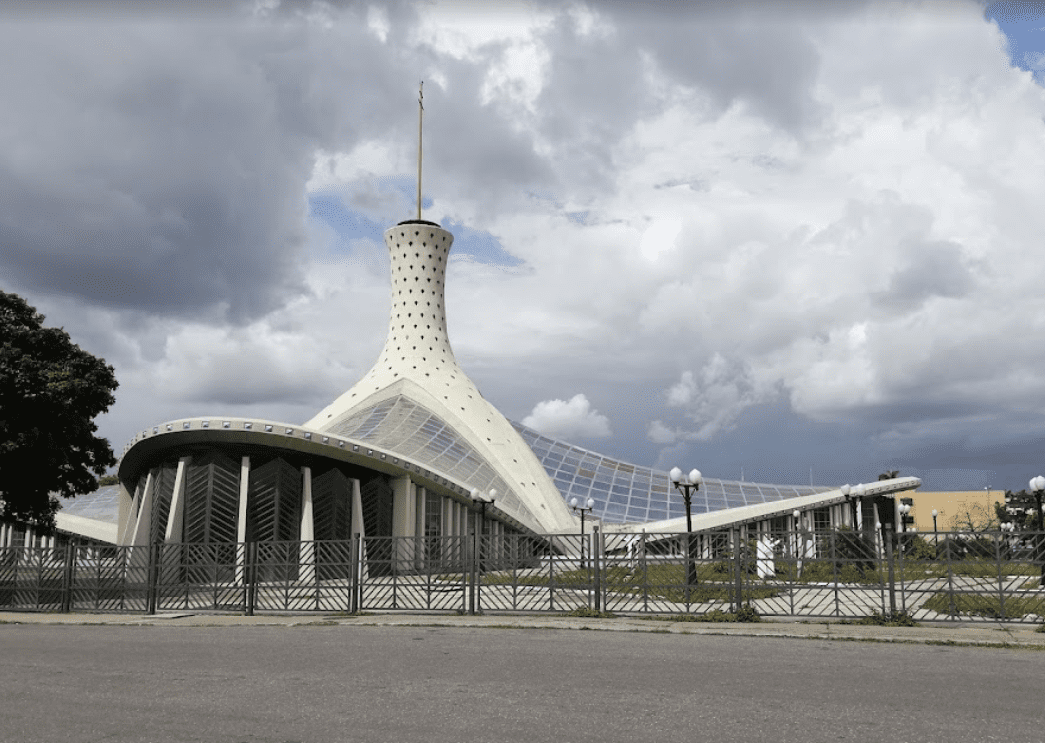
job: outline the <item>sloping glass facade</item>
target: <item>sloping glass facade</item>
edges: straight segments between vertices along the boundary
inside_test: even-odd
[[[72,499],[60,499],[62,513],[114,524],[118,524],[119,504],[119,485],[101,487],[92,493],[78,495]]]
[[[684,502],[669,480],[668,473],[615,460],[542,435],[518,423],[511,423],[532,450],[567,502],[575,496],[582,503],[590,497],[594,500],[592,515],[609,523],[641,523],[685,516]],[[804,486],[776,485],[705,478],[701,490],[693,494],[692,513],[698,514],[826,492],[834,488],[827,486]]]
[[[484,490],[495,489],[499,492],[497,507],[512,515],[519,514],[523,504],[513,490],[455,429],[439,417],[416,402],[403,396],[395,396],[360,411],[332,429],[332,434],[366,443],[411,459],[462,483]]]

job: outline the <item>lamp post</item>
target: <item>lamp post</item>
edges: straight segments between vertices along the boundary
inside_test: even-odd
[[[901,502],[897,508],[899,517],[901,522],[901,535],[898,540],[898,548],[900,553],[903,554],[906,547],[906,541],[905,537],[907,532],[907,517],[911,510],[912,506]]]
[[[854,531],[857,531],[857,520],[856,503],[853,497],[852,487],[848,484],[841,486],[840,490],[850,507],[851,513],[851,524]]]
[[[801,521],[801,512],[796,509],[792,514],[795,526],[795,546],[797,561],[797,568],[798,576],[801,576],[803,561],[806,550],[806,534]]]
[[[581,544],[580,546],[581,560],[580,570],[586,569],[584,536],[585,536],[584,524],[585,514],[592,511],[595,504],[594,499],[589,497],[583,506],[579,504],[578,498],[574,497],[569,500],[570,507],[575,511],[579,511],[581,516]]]
[[[488,531],[487,512],[487,506],[495,501],[498,495],[496,489],[491,489],[485,493],[476,488],[471,491],[472,502],[479,506],[481,517],[475,526],[476,540],[476,554],[477,562],[480,555],[481,550],[479,546],[482,534]],[[482,570],[481,564],[479,569]]]
[[[860,483],[852,488],[854,515],[856,512],[857,508],[866,492],[866,485]],[[862,531],[859,525],[856,531]]]
[[[702,477],[699,470],[693,468],[686,477],[678,467],[673,467],[669,474],[671,481],[683,496],[686,508],[687,526],[686,569],[686,598],[687,604],[689,599],[689,587],[697,584],[697,574],[693,556],[692,522],[691,515],[691,501],[692,493],[698,491],[702,482]]]
[[[1039,532],[1036,539],[1038,556],[1042,562],[1041,569],[1040,587],[1045,588],[1045,512],[1042,508],[1042,499],[1045,492],[1045,477],[1038,476],[1031,479],[1029,483],[1030,488],[1035,498],[1037,507],[1036,509],[1039,516]]]
[[[938,542],[937,519],[939,514],[938,510],[934,508],[931,512],[932,517],[933,521],[934,541],[934,547],[938,553]]]

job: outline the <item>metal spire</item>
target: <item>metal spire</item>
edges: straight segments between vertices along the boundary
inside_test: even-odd
[[[422,142],[423,110],[423,79],[419,87],[419,121],[418,144],[418,168],[417,191],[417,219],[421,220],[422,194]]]

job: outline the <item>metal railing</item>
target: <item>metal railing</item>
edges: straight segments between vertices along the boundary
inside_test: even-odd
[[[855,618],[902,611],[919,621],[968,620],[1044,621],[1045,533],[1002,532],[918,534],[795,531],[760,534],[734,529],[696,534],[617,534],[436,537],[366,537],[343,541],[171,544],[131,547],[87,547],[74,542],[55,548],[0,548],[0,610],[140,612],[177,611],[283,612],[438,611],[467,613],[494,612],[558,612],[587,609],[624,614],[703,614],[749,606],[763,616]]]

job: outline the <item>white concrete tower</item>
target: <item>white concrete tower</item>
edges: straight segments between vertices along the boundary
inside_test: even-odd
[[[384,237],[390,255],[392,299],[388,335],[376,365],[350,389],[305,424],[309,428],[352,437],[369,414],[379,409],[383,415],[403,418],[401,434],[388,442],[404,455],[417,458],[456,480],[481,489],[496,487],[502,494],[495,505],[536,531],[555,532],[574,528],[575,520],[563,498],[529,447],[499,411],[486,401],[456,361],[448,339],[444,293],[446,267],[454,236],[431,221],[407,220],[386,231]],[[405,420],[412,415],[415,423],[423,418],[441,421],[461,455],[462,465],[450,469],[437,458],[447,444],[434,445]]]

